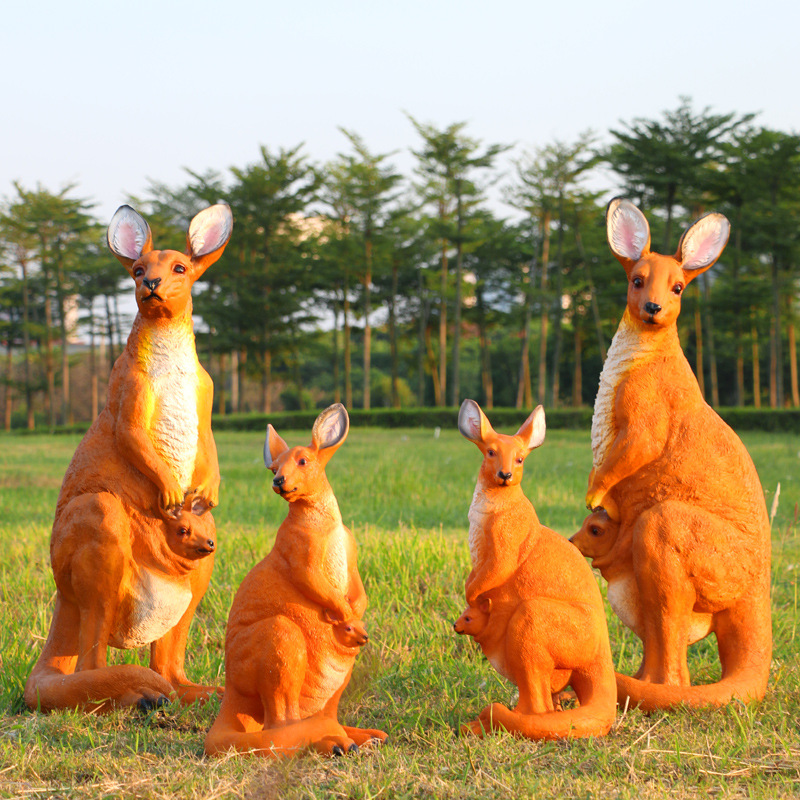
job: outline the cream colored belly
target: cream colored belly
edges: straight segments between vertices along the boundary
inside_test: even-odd
[[[633,575],[629,575],[609,582],[607,592],[607,598],[612,608],[622,622],[636,634],[639,638],[643,640],[643,627],[641,617],[639,590]],[[713,619],[711,614],[693,612],[690,617],[689,628],[687,636],[687,644],[692,644],[706,637],[711,631]]]
[[[129,589],[122,607],[129,609],[115,631],[109,643],[114,647],[121,649],[138,648],[158,640],[176,625],[190,605],[192,594],[188,579],[169,579],[144,568]]]

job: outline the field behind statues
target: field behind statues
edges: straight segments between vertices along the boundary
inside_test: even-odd
[[[482,741],[457,737],[457,728],[492,700],[512,704],[515,690],[494,672],[473,642],[455,635],[451,625],[462,609],[469,565],[466,517],[480,460],[479,451],[455,432],[355,429],[329,464],[328,476],[359,546],[359,565],[370,603],[365,618],[371,638],[356,662],[353,678],[339,710],[342,722],[388,730],[391,742],[377,752],[329,760],[315,756],[278,763],[234,756],[211,760],[202,755],[203,740],[218,705],[184,709],[174,706],[147,714],[126,711],[99,717],[76,713],[32,714],[22,707],[22,687],[47,635],[54,596],[48,549],[50,525],[61,478],[80,437],[6,436],[0,442],[0,797],[340,797],[344,798],[449,797],[785,797],[800,795],[800,668],[797,595],[800,548],[797,504],[800,499],[800,436],[751,434],[743,436],[759,471],[770,508],[779,481],[781,492],[773,527],[773,620],[775,647],[769,692],[762,704],[735,704],[724,710],[644,714],[622,710],[612,731],[605,739],[540,744],[500,735]],[[222,683],[224,676],[224,636],[227,613],[236,588],[251,566],[268,552],[288,506],[269,488],[272,475],[262,465],[260,434],[225,432],[217,436],[223,482],[217,520],[219,549],[212,583],[193,623],[187,654],[187,673],[196,680]],[[588,432],[550,431],[543,446],[527,459],[524,486],[543,523],[568,536],[583,520],[583,499],[591,458]],[[631,673],[638,667],[640,643],[607,611],[616,668]],[[710,682],[720,675],[712,638],[691,648],[690,669],[695,680]],[[123,653],[112,651],[111,661],[147,661],[148,650]],[[308,444],[309,432],[279,431],[290,444]]]

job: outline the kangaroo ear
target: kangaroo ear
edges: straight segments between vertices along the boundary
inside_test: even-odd
[[[264,460],[265,466],[270,469],[275,459],[282,453],[288,449],[288,445],[277,433],[271,424],[268,424],[266,434],[264,446]]]
[[[649,224],[640,210],[629,201],[621,198],[615,198],[609,202],[606,212],[607,238],[612,252],[628,273],[639,260],[650,251],[650,235]]]
[[[468,399],[464,399],[460,408],[458,418],[458,428],[460,433],[466,438],[476,444],[481,444],[485,439],[493,430],[491,425],[479,405],[474,400]]]
[[[111,251],[132,275],[132,266],[140,257],[152,250],[152,235],[148,224],[144,218],[129,205],[122,205],[117,210],[110,221],[107,233],[107,242]]]
[[[199,278],[207,268],[217,261],[222,254],[231,236],[233,225],[233,218],[229,205],[220,203],[209,207],[198,213],[191,221],[187,235],[187,248],[186,253],[190,256],[195,268],[195,279]]]
[[[730,223],[724,215],[717,213],[709,213],[698,220],[686,230],[680,241],[676,257],[681,263],[687,278],[687,282],[711,267],[720,256],[727,242],[730,232]]]
[[[537,448],[544,442],[546,429],[545,414],[543,406],[539,405],[534,410],[520,428],[515,435],[523,440],[524,446],[529,450]]]
[[[337,403],[324,410],[315,421],[312,431],[312,445],[318,452],[318,457],[324,465],[344,441],[349,431],[349,417],[345,407],[341,403]]]
[[[488,597],[481,599],[478,606],[481,611],[486,614],[490,614],[492,607],[492,599]]]

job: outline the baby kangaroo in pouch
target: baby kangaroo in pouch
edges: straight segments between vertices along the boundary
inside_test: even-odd
[[[496,702],[483,710],[478,719],[462,728],[462,732],[480,735],[499,728],[533,739],[554,739],[605,735],[615,719],[616,687],[602,599],[591,569],[569,542],[542,524],[520,486],[525,460],[545,439],[544,409],[539,405],[513,436],[496,433],[476,402],[465,399],[458,416],[459,431],[479,448],[483,457],[469,514],[469,545],[472,567],[465,586],[468,608],[455,624],[456,632],[472,635],[495,669],[519,688],[519,701],[513,711]],[[557,712],[553,697],[571,685],[580,707]]]

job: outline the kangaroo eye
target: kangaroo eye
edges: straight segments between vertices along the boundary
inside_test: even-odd
[[[492,449],[488,449],[487,452],[487,456],[490,457],[494,457],[496,454],[494,450]]]
[[[603,533],[602,532],[598,527],[594,526],[593,525],[590,529],[590,531],[591,535],[595,536],[599,536]]]
[[[134,277],[139,277],[143,275],[145,271],[143,267],[142,268],[141,266],[136,268],[133,272]]]
[[[677,283],[673,286],[672,291],[675,295],[679,295],[682,293],[683,289],[684,288],[682,284],[678,283]]]
[[[643,286],[644,282],[642,278],[638,276],[637,276],[633,278],[632,282],[635,288],[640,288]]]
[[[182,536],[185,536],[189,534],[189,529],[185,527],[181,526],[179,530],[179,534]]]
[[[301,466],[305,466],[307,463],[307,459],[305,458],[300,458],[298,462],[298,465]]]
[[[186,268],[184,265],[180,264],[176,264],[173,268],[173,272],[180,274],[182,274],[186,272]]]
[[[524,458],[522,457],[517,457],[516,459],[516,463],[520,465],[523,464],[524,460]]]

